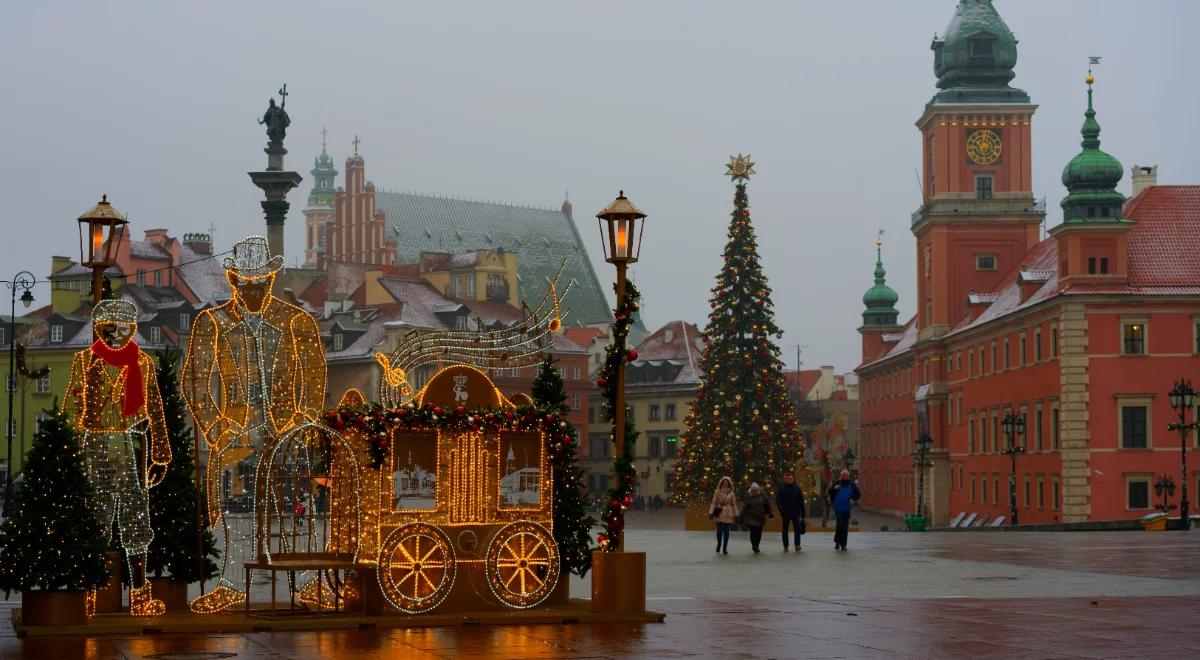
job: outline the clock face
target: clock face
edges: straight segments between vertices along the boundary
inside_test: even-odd
[[[968,136],[967,146],[967,154],[973,162],[983,165],[990,164],[998,160],[1001,153],[1001,142],[999,136],[991,130],[984,129],[975,131]]]

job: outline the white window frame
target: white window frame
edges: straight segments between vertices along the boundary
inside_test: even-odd
[[[1122,317],[1120,320],[1120,331],[1119,335],[1120,347],[1120,355],[1139,356],[1149,355],[1149,332],[1148,323],[1145,318],[1132,318]],[[1140,326],[1142,335],[1141,338],[1141,352],[1128,352],[1127,348],[1126,329],[1134,326]]]
[[[50,326],[50,343],[62,343],[64,331],[62,324],[55,324]]]

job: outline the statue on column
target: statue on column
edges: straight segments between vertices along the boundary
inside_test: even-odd
[[[279,92],[281,96],[281,103],[277,106],[273,97],[269,101],[269,106],[264,115],[258,122],[261,125],[265,125],[270,144],[282,146],[286,134],[286,130],[290,123],[290,119],[285,109],[287,92],[285,84]]]
[[[128,300],[102,300],[93,308],[92,319],[95,343],[74,355],[65,403],[66,412],[82,432],[86,473],[95,491],[94,508],[103,527],[110,535],[115,519],[120,545],[125,549],[130,578],[130,613],[136,616],[154,616],[165,612],[164,602],[153,597],[145,575],[145,555],[154,535],[150,523],[148,491],[162,481],[172,458],[154,360],[142,351],[136,341],[137,308]]]
[[[256,560],[255,541],[254,481],[257,464],[265,448],[295,426],[320,419],[325,397],[326,363],[318,325],[309,313],[272,295],[272,287],[283,260],[279,255],[272,256],[265,237],[250,237],[236,244],[223,265],[233,294],[230,301],[201,313],[194,323],[182,373],[183,391],[199,432],[210,448],[206,479],[206,492],[211,527],[221,523],[224,540],[223,565],[217,588],[190,603],[194,612],[218,612],[243,604],[246,596],[239,590],[244,562]]]

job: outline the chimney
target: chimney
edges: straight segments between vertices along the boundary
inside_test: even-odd
[[[144,233],[146,242],[161,247],[165,247],[168,239],[168,230],[163,228],[156,228],[154,229],[146,229]]]
[[[1137,197],[1144,189],[1157,185],[1157,165],[1147,166],[1134,165],[1132,168],[1132,192],[1131,197]]]
[[[206,233],[186,233],[183,238],[183,244],[196,254],[201,255],[212,255],[212,249],[211,236]]]

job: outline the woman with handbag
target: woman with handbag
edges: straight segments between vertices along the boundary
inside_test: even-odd
[[[766,519],[774,517],[770,500],[762,490],[758,483],[751,483],[747,496],[742,506],[741,515],[741,521],[749,528],[751,546],[754,553],[760,553],[759,545],[761,541],[763,529]]]
[[[713,497],[709,512],[709,518],[715,520],[717,539],[717,552],[727,554],[730,532],[735,520],[740,514],[731,478],[727,476],[721,478]]]

